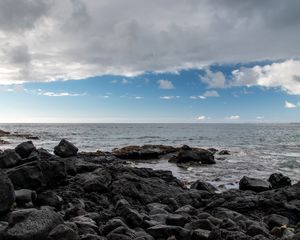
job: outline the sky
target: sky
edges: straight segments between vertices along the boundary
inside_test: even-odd
[[[151,1],[139,0],[0,0],[0,122],[85,122],[89,123],[104,122],[175,122],[194,123],[219,122],[223,123],[264,122],[300,122],[300,0],[243,0],[155,0]]]

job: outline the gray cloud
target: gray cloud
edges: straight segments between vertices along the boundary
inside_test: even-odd
[[[28,0],[1,0],[0,5],[0,59],[6,59],[0,61],[0,83],[4,84],[31,81],[53,81],[59,79],[79,79],[95,75],[110,74],[119,74],[128,76],[141,73],[145,71],[174,71],[186,68],[207,66],[212,63],[232,63],[265,60],[288,59],[300,56],[300,14],[300,4],[298,0],[283,1],[279,0],[224,0],[193,0],[189,1],[175,0],[156,0],[152,1],[140,0],[107,0],[99,1],[77,0],[42,0],[38,1]],[[221,75],[213,76],[208,74],[207,79],[218,79],[210,87],[219,87],[224,84]]]

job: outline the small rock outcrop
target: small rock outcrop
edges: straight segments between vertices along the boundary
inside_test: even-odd
[[[28,142],[24,142],[18,145],[15,149],[15,150],[22,158],[26,158],[29,157],[32,152],[36,149],[35,146],[34,146],[32,141],[26,141]]]
[[[12,207],[15,201],[15,196],[14,187],[12,183],[5,173],[1,170],[0,171],[0,214],[2,214],[8,212]]]
[[[276,189],[284,187],[291,186],[291,179],[289,177],[285,176],[281,173],[274,173],[272,174],[271,174],[268,181],[271,183],[272,187],[272,188]]]
[[[211,193],[215,193],[217,190],[218,189],[211,184],[210,183],[198,180],[199,181],[194,182],[191,186],[191,189],[194,189],[207,191]]]
[[[242,190],[251,190],[256,192],[260,192],[270,190],[272,187],[270,183],[266,181],[260,179],[254,178],[252,178],[244,176],[240,181],[239,184],[239,189]]]
[[[62,139],[58,145],[54,147],[54,152],[56,155],[64,158],[69,157],[76,156],[78,151],[78,149],[75,145],[68,141],[64,139]]]

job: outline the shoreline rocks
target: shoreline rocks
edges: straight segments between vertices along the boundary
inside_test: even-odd
[[[169,171],[130,167],[124,159],[134,161],[153,158],[167,160],[171,159],[177,164],[215,164],[213,151],[185,146],[178,148],[159,145],[131,146],[119,149],[112,152],[79,153],[75,145],[63,139],[57,146],[54,155],[43,149],[36,149],[31,141],[20,144],[13,150],[6,150],[0,154],[0,196],[0,240],[35,240],[39,239],[54,240],[149,240],[158,239],[173,240],[236,240],[240,239],[251,240],[281,239],[290,240],[299,239],[300,231],[300,182],[291,186],[290,179],[280,173],[272,174],[268,181],[244,176],[240,182],[240,190],[236,189],[220,192],[212,185],[199,179],[189,189]]]

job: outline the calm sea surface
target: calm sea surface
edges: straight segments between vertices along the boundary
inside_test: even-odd
[[[150,167],[156,169],[172,170],[173,174],[184,181],[189,182],[199,179],[206,180],[220,187],[235,187],[239,179],[244,175],[262,178],[266,179],[270,173],[277,172],[281,172],[291,177],[293,181],[300,181],[300,124],[0,124],[0,129],[15,132],[30,133],[39,137],[41,139],[33,141],[36,146],[45,148],[52,151],[54,146],[59,142],[61,138],[65,138],[73,142],[82,151],[107,150],[128,145],[159,144],[178,146],[185,144],[196,147],[213,147],[219,149],[229,149],[233,155],[227,156],[225,160],[218,160],[216,165],[184,168],[179,168],[165,161],[148,161],[135,164],[139,167]],[[2,149],[12,147],[24,140],[20,139],[9,139],[10,145],[1,146]]]

